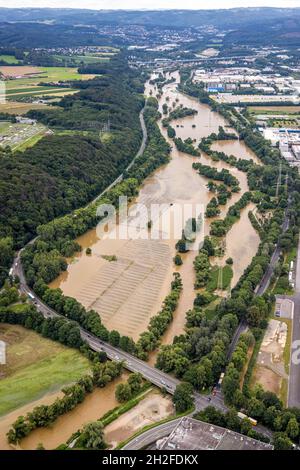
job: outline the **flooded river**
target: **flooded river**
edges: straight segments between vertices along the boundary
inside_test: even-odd
[[[24,450],[35,450],[40,442],[47,449],[54,449],[61,444],[66,442],[71,436],[75,432],[89,422],[97,420],[107,412],[119,405],[115,397],[115,388],[119,382],[124,382],[128,377],[128,373],[124,372],[122,376],[110,383],[105,388],[97,388],[91,393],[87,395],[84,401],[73,410],[60,417],[50,427],[36,429],[28,436],[21,441],[20,448]],[[25,415],[35,407],[41,405],[49,405],[54,402],[56,398],[63,396],[62,391],[54,394],[48,394],[39,400],[18,409],[0,419],[0,449],[11,449],[6,439],[6,435],[12,423],[21,415]]]
[[[192,307],[195,294],[193,260],[198,252],[192,250],[183,256],[183,265],[176,269],[172,260],[175,253],[175,243],[177,239],[173,233],[166,239],[119,239],[113,240],[108,236],[98,237],[96,230],[91,230],[78,239],[84,250],[70,261],[68,270],[51,283],[51,287],[60,287],[66,295],[74,296],[87,308],[92,308],[99,312],[104,323],[110,329],[116,329],[121,333],[137,339],[140,333],[146,329],[150,318],[159,311],[162,301],[169,291],[172,274],[175,270],[181,273],[184,288],[172,324],[163,339],[163,343],[170,343],[175,335],[182,333],[184,327],[186,311]],[[192,169],[192,163],[200,159],[178,151],[166,134],[166,130],[159,123],[162,133],[172,146],[171,161],[146,179],[135,202],[143,204],[148,208],[153,204],[165,204],[167,212],[172,213],[171,206],[175,204],[202,204],[204,209],[212,196],[206,187],[208,181]],[[176,89],[176,84],[172,83],[165,87],[159,103],[161,109],[166,100],[170,107],[174,103],[198,110],[196,115],[172,121],[178,137],[195,139],[195,145],[204,137],[213,132],[217,132],[220,125],[225,127],[226,123],[222,116],[210,110],[208,106],[200,103],[195,99],[179,93]],[[233,226],[227,237],[226,257],[231,256],[233,260],[234,276],[232,286],[236,283],[256,251],[260,240],[248,220],[249,205],[242,213],[241,219]],[[228,168],[240,181],[241,193],[233,194],[226,206],[222,206],[221,216],[225,215],[229,206],[235,203],[248,188],[246,174],[221,162],[214,162],[202,153],[200,161],[220,169]],[[223,151],[241,158],[257,160],[254,154],[240,140],[216,142],[212,149]],[[204,233],[208,234],[211,220],[204,220]],[[145,92],[148,97],[151,89],[154,97],[156,92],[148,82]],[[92,250],[92,255],[86,255],[85,250],[89,246]],[[113,262],[102,257],[107,255],[115,257]],[[162,216],[159,216],[154,225],[160,226]],[[137,219],[132,217],[132,226]],[[174,74],[178,82],[178,74]]]

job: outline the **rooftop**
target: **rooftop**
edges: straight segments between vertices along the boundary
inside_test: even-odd
[[[234,450],[273,450],[273,446],[248,437],[227,429],[191,418],[187,417],[184,417],[168,437],[158,443],[158,448],[162,450]]]

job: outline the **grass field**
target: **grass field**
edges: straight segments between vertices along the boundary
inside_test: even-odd
[[[14,90],[9,90],[8,92],[7,99],[17,99],[25,97],[38,96],[42,97],[43,96],[55,95],[56,96],[63,96],[80,91],[74,89],[68,88],[46,87],[35,87],[32,91],[28,91],[25,87],[22,92],[19,89],[18,92],[14,92]]]
[[[207,290],[211,292],[212,292],[217,289],[219,289],[226,290],[230,285],[233,275],[233,271],[231,267],[227,265],[222,268],[219,268],[218,266],[213,267],[210,274],[210,278],[207,285]],[[220,277],[220,272],[219,274],[220,269],[222,269],[222,277]],[[219,285],[219,280],[221,283],[221,285]]]
[[[0,55],[0,61],[4,61],[8,64],[15,65],[13,64],[18,64],[19,62],[19,61],[15,56],[11,55]]]
[[[105,56],[103,52],[103,55],[92,55],[94,54],[79,56],[74,56],[73,55],[72,60],[74,64],[79,65],[82,63],[87,64],[100,62],[104,62],[110,60],[110,57],[115,54],[111,53],[105,54]],[[71,59],[70,58],[69,56],[58,56],[60,55],[56,56],[55,55],[56,59],[61,60],[61,61],[67,63],[67,61]]]
[[[45,109],[46,105],[42,104],[26,103],[9,101],[3,104],[0,104],[0,113],[4,113],[21,115],[26,114],[29,110],[34,109]]]
[[[90,367],[89,361],[77,351],[63,346],[58,343],[44,338],[34,332],[17,325],[12,325],[0,324],[0,339],[6,342],[7,360],[7,364],[1,367],[0,390],[0,416],[5,414],[25,404],[40,398],[48,392],[58,390],[65,384],[72,383],[84,374],[89,371]]]
[[[41,67],[13,66],[9,67],[2,66],[0,69],[4,74],[10,74],[15,77],[19,77],[20,78],[8,79],[5,82],[5,88],[0,95],[0,101],[6,98],[8,100],[19,100],[20,98],[39,97],[52,95],[53,97],[60,98],[66,95],[75,93],[79,90],[72,88],[62,88],[56,85],[59,82],[67,82],[71,81],[92,79],[96,75],[84,74],[85,75],[79,74],[77,68],[67,67]],[[53,86],[43,86],[42,83],[53,83]],[[5,104],[0,104],[0,112],[5,108]],[[35,108],[30,107],[27,110]],[[13,113],[10,109],[8,112]],[[27,74],[33,74],[30,76]],[[29,76],[24,76],[26,74]]]
[[[251,113],[256,114],[277,114],[281,115],[285,114],[289,115],[290,114],[298,114],[300,111],[300,106],[249,106],[248,109]]]

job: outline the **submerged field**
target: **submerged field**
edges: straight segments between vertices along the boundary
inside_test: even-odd
[[[17,325],[12,325],[0,324],[0,339],[6,343],[6,365],[1,365],[0,370],[0,416],[1,416],[25,404],[38,399],[47,393],[53,391],[60,389],[63,385],[75,381],[90,369],[90,364],[88,360],[78,352],[73,349],[65,347],[53,341],[46,339],[35,333]]]

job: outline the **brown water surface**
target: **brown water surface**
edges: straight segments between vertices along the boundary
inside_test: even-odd
[[[74,296],[88,309],[92,308],[99,312],[104,323],[110,329],[117,329],[121,333],[137,339],[140,333],[146,329],[150,318],[159,311],[162,301],[169,291],[173,270],[180,272],[184,286],[174,320],[163,339],[163,343],[170,343],[173,337],[183,331],[186,311],[192,307],[195,295],[193,262],[197,252],[192,250],[183,257],[185,263],[179,268],[175,267],[172,260],[175,253],[175,243],[178,238],[172,232],[168,239],[150,240],[129,238],[125,240],[113,240],[108,236],[98,237],[96,230],[91,230],[78,239],[84,250],[71,261],[67,271],[51,283],[51,287],[60,287],[66,295]],[[149,209],[152,204],[165,204],[164,216],[169,213],[172,218],[172,205],[181,204],[203,204],[203,211],[212,196],[206,188],[207,180],[192,169],[192,163],[200,159],[178,151],[159,122],[161,131],[172,147],[170,162],[159,169],[152,175],[146,179],[135,202],[143,204]],[[161,110],[167,96],[169,107],[177,98],[176,107],[180,104],[198,110],[196,115],[172,121],[172,125],[176,130],[177,136],[185,139],[190,137],[196,140],[195,144],[212,132],[218,132],[219,125],[226,126],[224,118],[196,100],[177,91],[173,82],[165,87],[159,103]],[[240,219],[230,231],[227,237],[227,255],[233,258],[234,279],[232,285],[234,285],[256,252],[259,240],[248,219],[248,210],[245,208]],[[241,189],[240,193],[234,195],[222,209],[221,218],[225,215],[229,206],[235,203],[248,188],[246,174],[221,162],[214,162],[207,156],[202,153],[200,161],[220,169],[227,168],[238,178]],[[257,160],[254,154],[243,143],[238,140],[215,143],[213,148],[243,158]],[[130,226],[134,227],[141,223],[139,216],[133,216],[130,220]],[[153,222],[155,228],[159,229],[163,216],[159,215]],[[207,218],[204,222],[204,234],[208,234],[211,220]],[[117,261],[106,261],[102,255],[116,255]],[[86,246],[92,248],[92,255],[85,255]],[[148,83],[145,92],[149,96],[151,89],[155,91]],[[120,228],[118,223],[111,228],[111,233]],[[145,235],[146,231],[143,227],[141,232]],[[177,80],[179,74],[173,73]]]

